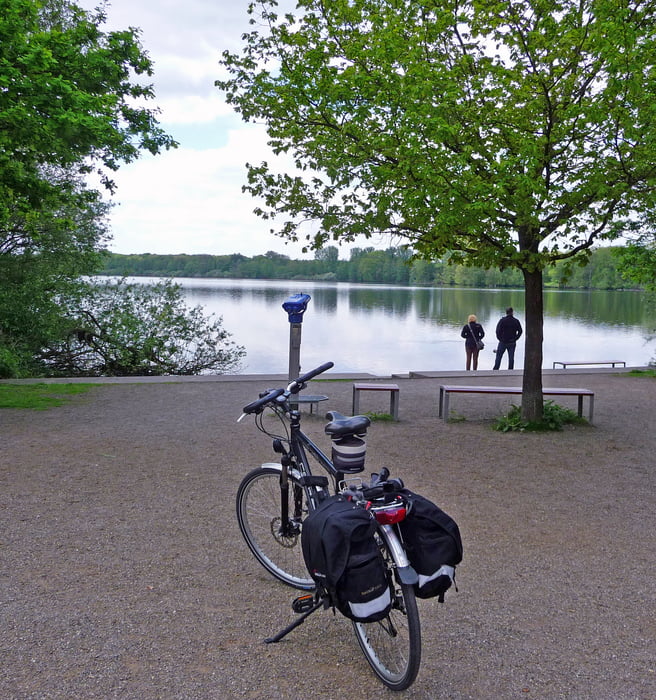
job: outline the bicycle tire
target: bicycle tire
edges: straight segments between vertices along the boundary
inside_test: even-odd
[[[280,469],[273,467],[259,467],[248,473],[241,482],[237,494],[236,502],[237,518],[241,533],[254,556],[267,571],[280,581],[292,587],[303,590],[310,590],[315,587],[315,583],[308,574],[302,551],[300,531],[300,517],[296,523],[297,531],[293,536],[282,536],[279,530],[281,522],[280,515],[281,506]],[[305,493],[295,479],[290,476],[289,505],[291,514],[294,510],[294,488],[301,489],[303,501],[303,516],[307,516],[307,506],[305,502]]]
[[[388,616],[379,622],[365,623],[353,622],[356,637],[364,655],[375,674],[389,688],[396,691],[406,690],[414,681],[418,673],[421,660],[421,635],[419,615],[413,586],[399,582],[394,575],[395,568],[391,553],[386,542],[381,538],[380,542],[381,550],[390,572],[393,606]]]

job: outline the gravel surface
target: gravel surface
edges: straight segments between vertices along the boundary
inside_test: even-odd
[[[371,674],[346,619],[318,612],[280,644],[264,645],[263,639],[288,624],[293,590],[275,582],[253,559],[240,536],[234,513],[235,492],[243,475],[255,465],[274,459],[269,440],[255,430],[251,418],[237,424],[240,408],[273,382],[252,377],[194,381],[103,384],[49,411],[0,410],[3,445],[0,454],[0,698],[333,699],[392,696]],[[491,421],[513,397],[454,396],[451,407],[468,419],[447,424],[437,419],[438,378],[400,379],[400,423],[375,422],[369,433],[367,467],[386,465],[411,488],[436,501],[460,523],[466,556],[458,571],[459,593],[449,592],[445,605],[421,600],[423,661],[416,683],[400,697],[413,698],[651,699],[656,697],[655,458],[656,380],[609,373],[580,374],[570,370],[549,377],[548,384],[588,387],[596,392],[595,425],[549,434],[501,434],[491,430]],[[321,408],[350,412],[351,382],[312,383],[308,391],[330,396]],[[324,446],[323,419],[306,414],[303,425]],[[361,410],[385,411],[383,392],[362,396]],[[476,381],[517,384],[519,380],[502,372]],[[468,383],[464,375],[447,383]]]

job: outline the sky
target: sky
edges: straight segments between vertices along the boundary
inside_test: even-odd
[[[249,256],[275,251],[295,259],[314,256],[301,254],[302,244],[288,243],[269,232],[272,222],[263,221],[252,212],[257,201],[240,190],[246,179],[245,162],[257,163],[273,159],[263,125],[245,124],[225,101],[214,81],[227,75],[218,63],[224,50],[238,51],[242,34],[249,29],[246,0],[111,0],[106,9],[107,15],[104,31],[133,27],[141,29],[140,42],[154,63],[153,84],[156,98],[148,106],[160,108],[159,120],[161,127],[179,143],[179,147],[156,156],[145,153],[134,163],[123,165],[113,177],[117,187],[109,223],[113,238],[109,248],[114,253],[207,254],[221,255],[240,253]],[[87,11],[97,6],[101,0],[76,0]],[[340,248],[340,257],[348,259],[348,250]],[[363,240],[358,246],[376,245]]]

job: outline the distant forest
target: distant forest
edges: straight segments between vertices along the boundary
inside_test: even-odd
[[[175,255],[137,254],[122,255],[108,252],[105,265],[100,274],[115,276],[140,276],[210,278],[310,280],[412,286],[458,286],[484,288],[523,287],[523,278],[518,270],[487,269],[451,264],[446,260],[435,262],[411,260],[412,254],[406,250],[391,247],[386,250],[367,248],[353,248],[348,261],[338,259],[338,248],[331,246],[316,252],[314,260],[295,260],[276,252],[250,257],[239,254],[226,255],[184,254]],[[563,263],[544,271],[545,286],[574,289],[622,289],[629,286],[618,272],[615,248],[607,247],[594,250],[587,265],[571,267]]]

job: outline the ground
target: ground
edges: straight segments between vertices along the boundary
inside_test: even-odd
[[[274,459],[268,439],[256,431],[251,418],[237,424],[241,407],[276,382],[252,378],[101,385],[49,411],[0,410],[3,445],[0,455],[0,698],[284,699],[365,697],[388,694],[370,672],[346,619],[319,612],[278,645],[265,645],[262,640],[288,623],[293,590],[275,582],[253,559],[239,534],[234,512],[235,493],[242,476],[255,465]],[[491,421],[513,397],[453,396],[451,407],[467,419],[446,424],[437,418],[438,378],[400,379],[400,422],[374,422],[368,438],[367,469],[386,465],[410,487],[435,501],[460,523],[465,553],[457,574],[459,592],[450,591],[444,604],[420,600],[424,656],[417,681],[402,697],[432,700],[436,698],[646,699],[656,697],[655,457],[656,380],[611,373],[580,374],[570,370],[549,377],[549,384],[586,387],[596,392],[594,425],[546,434],[503,434],[491,430]],[[307,392],[331,397],[320,407],[350,413],[351,382],[312,383]],[[385,411],[386,395],[363,394],[360,410]],[[324,446],[323,420],[303,412],[308,432]],[[518,383],[517,377],[503,374],[479,381]]]

